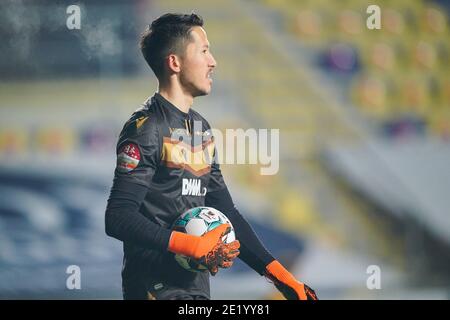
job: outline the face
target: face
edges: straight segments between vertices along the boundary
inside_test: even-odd
[[[210,93],[212,85],[212,73],[217,64],[209,49],[209,42],[205,30],[201,27],[195,27],[191,29],[191,41],[187,44],[185,53],[181,59],[180,77],[180,81],[184,89],[192,95],[193,97],[206,95]]]

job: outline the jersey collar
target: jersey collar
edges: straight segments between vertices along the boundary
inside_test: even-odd
[[[188,113],[183,112],[174,105],[163,97],[163,96],[158,93],[155,93],[154,98],[166,108],[171,111],[177,115],[182,119],[190,119],[191,110],[190,108]]]

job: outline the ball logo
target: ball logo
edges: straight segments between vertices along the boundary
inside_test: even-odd
[[[215,213],[216,212],[206,210],[202,210],[199,215],[199,217],[206,221],[206,222],[211,223],[216,221],[220,221],[220,216]]]

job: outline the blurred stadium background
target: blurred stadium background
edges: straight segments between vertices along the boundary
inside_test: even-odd
[[[218,65],[212,95],[197,99],[194,106],[217,128],[280,128],[280,172],[274,176],[261,176],[256,165],[223,165],[225,176],[239,209],[251,221],[267,246],[300,278],[313,287],[322,299],[444,299],[450,298],[450,70],[449,3],[445,1],[394,0],[390,1],[340,0],[246,0],[184,1],[170,0],[90,1],[12,0],[0,2],[0,191],[0,298],[121,299],[121,243],[104,235],[104,211],[115,164],[115,143],[122,124],[147,96],[155,92],[157,83],[141,56],[137,44],[140,32],[155,18],[165,12],[192,12],[202,15]],[[241,263],[212,279],[212,294],[215,299],[276,299],[281,298],[269,283]],[[81,30],[66,29],[66,7],[72,3],[81,7]],[[382,30],[366,29],[367,7],[372,4],[381,6]],[[66,267],[77,264],[81,269],[81,290],[66,289]],[[369,290],[366,286],[368,266],[377,265],[381,271],[381,290]]]

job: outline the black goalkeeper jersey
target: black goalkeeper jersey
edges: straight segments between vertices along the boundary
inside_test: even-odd
[[[208,122],[199,114],[192,109],[187,113],[182,112],[158,94],[147,101],[142,108],[136,111],[125,125],[120,135],[117,147],[118,163],[115,174],[115,179],[128,181],[145,186],[148,190],[141,209],[142,214],[163,227],[168,228],[180,214],[189,209],[198,206],[204,206],[206,192],[214,191],[225,187],[219,167],[212,162],[214,154],[214,143]],[[136,155],[129,151],[135,147]]]
[[[143,104],[124,125],[117,144],[117,162],[113,183],[106,213],[106,233],[124,242],[124,257],[122,273],[124,296],[140,298],[143,294],[163,298],[165,292],[180,290],[186,294],[210,296],[209,276],[207,272],[190,272],[179,266],[174,257],[167,249],[173,222],[184,212],[194,207],[208,205],[224,212],[233,224],[237,237],[241,242],[241,259],[262,275],[265,266],[274,259],[264,248],[257,238],[253,231],[234,206],[223,179],[219,165],[214,159],[215,155],[214,139],[211,133],[209,124],[200,114],[191,109],[186,114],[157,93]]]

